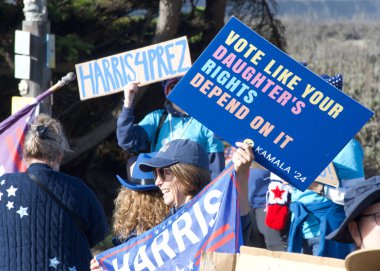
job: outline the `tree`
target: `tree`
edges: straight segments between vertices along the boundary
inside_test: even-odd
[[[223,27],[224,23],[225,13],[227,0],[206,0],[206,7],[204,17],[204,25],[205,25],[203,33],[203,44],[209,44],[222,27]]]
[[[181,14],[182,0],[160,0],[159,7],[159,15],[154,38],[153,39],[153,43],[157,43],[171,39],[177,34],[181,18]]]
[[[224,24],[227,0],[207,0],[205,8],[199,7],[196,0],[127,0],[70,0],[66,1],[50,0],[48,4],[48,14],[51,25],[51,33],[56,34],[56,69],[52,70],[54,83],[73,68],[75,64],[123,52],[180,36],[187,35],[193,58],[198,56]],[[115,135],[116,118],[122,103],[122,93],[84,101],[79,101],[78,88],[74,83],[54,94],[53,116],[62,121],[74,152],[68,154],[62,169],[84,179],[100,194],[106,189],[111,189],[111,196],[117,185],[114,179],[115,172],[120,172],[124,170],[123,162],[128,154],[121,151],[116,144]],[[9,97],[3,97],[2,102],[9,104],[10,96],[18,94],[17,88],[18,80],[13,78],[13,39],[15,29],[21,29],[23,2],[17,0],[15,4],[9,4],[4,0],[0,0],[0,23],[9,27],[0,27],[0,59],[2,64],[0,70],[5,78],[0,79],[9,85]],[[160,84],[153,84],[140,94],[144,102],[137,103],[137,121],[155,108],[161,107],[165,99]],[[112,210],[112,203],[106,195],[103,202],[108,213]],[[9,115],[9,107],[1,106],[0,117],[3,119]],[[183,2],[191,6],[187,11],[183,11]],[[104,180],[110,180],[111,185],[104,186]],[[242,5],[233,1],[231,5]]]

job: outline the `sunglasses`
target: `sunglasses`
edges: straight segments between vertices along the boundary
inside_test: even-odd
[[[167,176],[172,174],[174,172],[168,168],[155,168],[155,171],[154,169],[153,173],[156,180],[159,176],[162,181],[166,181],[166,178]]]
[[[364,215],[361,215],[360,218],[367,217],[373,217],[373,218],[378,226],[380,226],[380,212],[376,212],[376,213]]]

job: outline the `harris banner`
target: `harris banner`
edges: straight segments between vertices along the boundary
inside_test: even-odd
[[[136,270],[181,270],[185,271],[198,270],[202,251],[236,253],[242,244],[242,239],[240,225],[240,218],[233,164],[231,163],[218,177],[207,186],[192,200],[160,224],[137,237],[121,245],[101,253],[96,258],[103,270],[127,271]]]

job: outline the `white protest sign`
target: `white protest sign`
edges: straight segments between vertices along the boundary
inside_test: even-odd
[[[75,65],[80,95],[80,99],[83,100],[108,95],[122,91],[122,88],[129,83],[139,81],[141,86],[183,75],[191,68],[191,58],[186,36],[179,38],[126,52]]]

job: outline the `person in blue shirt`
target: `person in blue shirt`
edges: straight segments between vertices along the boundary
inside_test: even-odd
[[[209,169],[211,172],[211,178],[215,179],[224,168],[224,154],[222,141],[216,137],[214,133],[199,122],[190,116],[180,108],[168,100],[163,109],[156,110],[150,113],[146,116],[136,125],[133,104],[135,95],[138,90],[138,83],[131,83],[124,88],[125,99],[123,108],[117,120],[117,131],[116,129],[118,143],[120,147],[131,152],[137,153],[149,151],[154,152],[158,151],[165,143],[177,139],[190,139],[200,144],[206,150],[209,160]],[[165,95],[168,95],[179,79],[175,78],[166,81],[164,87]]]
[[[319,256],[339,258],[343,259],[352,251],[353,247],[351,244],[345,244],[331,240],[326,240],[326,236],[338,227],[345,217],[342,196],[353,184],[364,181],[363,152],[360,144],[356,139],[352,139],[340,152],[332,161],[340,184],[338,189],[333,189],[326,186],[318,193],[308,189],[303,192],[293,188],[292,197],[292,202],[290,206],[292,214],[292,220],[289,234],[288,247],[288,252],[301,252]],[[337,88],[342,89],[343,81],[341,75],[330,77],[326,75],[322,75],[322,77]]]

